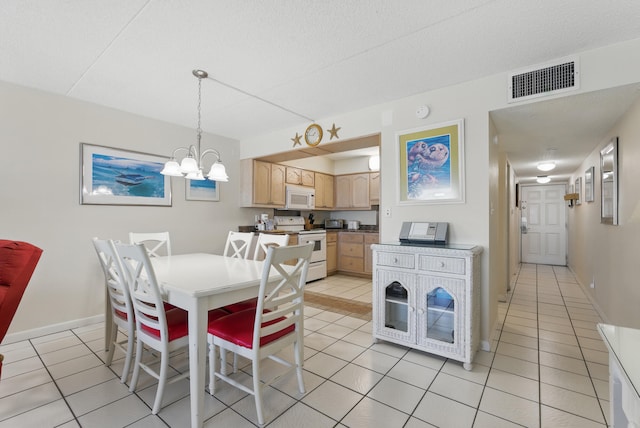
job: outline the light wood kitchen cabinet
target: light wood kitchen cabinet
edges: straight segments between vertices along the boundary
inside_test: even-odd
[[[369,196],[370,192],[369,183],[369,173],[361,173],[359,174],[340,175],[335,177],[335,197],[336,195],[335,206],[336,209],[370,209],[370,205]]]
[[[367,274],[372,274],[373,270],[373,252],[371,246],[373,244],[379,244],[379,235],[376,233],[364,233],[364,272]]]
[[[339,232],[337,249],[338,257],[338,271],[363,277],[370,277],[373,270],[371,245],[379,242],[379,233],[363,232],[364,233],[355,232]]]
[[[337,240],[338,232],[326,232],[326,254],[327,274],[329,275],[333,274],[337,272]]]
[[[249,207],[253,206],[264,207],[285,207],[285,184],[286,166],[267,162],[252,160],[242,160],[241,193],[241,206]]]
[[[369,199],[370,205],[379,205],[380,197],[380,172],[369,173]]]
[[[286,183],[289,184],[301,185],[305,186],[314,187],[315,175],[313,171],[304,170],[300,168],[287,166],[286,169]]]
[[[315,172],[315,203],[316,209],[334,209],[334,176],[327,174]]]

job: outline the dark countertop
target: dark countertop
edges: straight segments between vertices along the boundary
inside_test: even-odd
[[[336,232],[359,233],[379,233],[378,227],[363,225],[360,229],[356,230],[350,230],[345,228],[339,229],[326,229],[327,232]],[[239,232],[269,233],[276,234],[286,234],[284,233],[293,234],[298,234],[298,232],[286,232],[281,230],[261,231],[255,230],[254,226],[239,226],[238,229]],[[314,229],[325,229],[322,227],[314,227]]]

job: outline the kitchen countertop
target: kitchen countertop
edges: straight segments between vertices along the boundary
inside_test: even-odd
[[[279,230],[261,231],[255,230],[254,226],[239,226],[238,229],[241,232],[267,233],[274,234],[283,234],[287,233],[291,235],[300,233],[295,231],[285,231]],[[341,229],[326,229],[327,232],[335,232],[358,233],[379,233],[379,229],[372,227],[366,227],[356,230],[350,230],[345,228]],[[321,227],[313,229],[318,229],[323,230],[325,229]]]

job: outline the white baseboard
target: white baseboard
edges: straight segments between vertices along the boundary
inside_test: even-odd
[[[3,345],[9,344],[42,336],[56,333],[67,330],[86,326],[97,323],[104,322],[104,315],[96,315],[96,316],[59,323],[45,326],[29,330],[8,334],[7,334],[2,342]]]

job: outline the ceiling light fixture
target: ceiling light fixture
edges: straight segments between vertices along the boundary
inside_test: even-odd
[[[537,165],[537,169],[545,172],[553,170],[556,166],[556,165],[555,161],[542,161],[544,162],[539,162]]]
[[[208,72],[201,70],[193,70],[192,73],[198,80],[198,96],[197,113],[198,117],[197,128],[197,139],[196,144],[188,147],[179,147],[174,150],[170,160],[166,162],[160,174],[185,178],[192,180],[205,180],[203,173],[203,160],[207,155],[212,154],[216,157],[216,161],[213,163],[207,176],[208,179],[216,181],[227,182],[228,178],[225,168],[221,161],[220,153],[214,149],[207,149],[201,152],[201,85],[202,79],[208,77]],[[181,151],[185,151],[186,155],[179,164],[177,161],[176,154]]]
[[[541,184],[545,184],[550,182],[551,179],[547,176],[537,176],[536,181]]]

